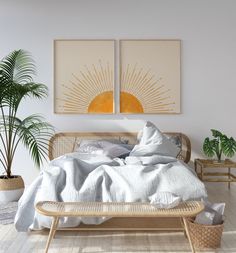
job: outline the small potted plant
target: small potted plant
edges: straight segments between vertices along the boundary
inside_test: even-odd
[[[228,137],[224,134],[217,130],[213,129],[211,129],[212,135],[215,138],[211,139],[209,137],[205,138],[203,145],[203,150],[206,156],[210,157],[214,157],[215,154],[219,163],[220,161],[221,163],[222,154],[229,158],[234,156],[236,152],[236,142],[233,137]]]
[[[0,62],[0,170],[4,171],[0,178],[0,201],[2,202],[17,201],[22,194],[24,189],[24,184],[23,180],[20,176],[12,174],[12,163],[20,141],[28,149],[31,156],[36,165],[39,167],[43,159],[47,157],[48,141],[53,132],[53,127],[42,119],[39,115],[32,115],[22,119],[18,114],[19,107],[23,99],[30,97],[40,99],[47,96],[47,87],[43,84],[34,82],[32,77],[35,73],[35,66],[30,54],[23,50],[18,50],[12,52],[2,60]]]

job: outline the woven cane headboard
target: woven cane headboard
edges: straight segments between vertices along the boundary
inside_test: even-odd
[[[63,133],[58,133],[53,136],[50,140],[49,145],[49,159],[51,160],[64,154],[73,152],[76,144],[85,139],[109,139],[128,140],[130,144],[137,144],[137,133],[123,132],[65,132]],[[170,132],[166,133],[167,134],[173,136],[178,136],[181,141],[181,151],[179,155],[178,154],[178,159],[182,160],[187,163],[190,161],[191,153],[191,144],[189,138],[185,135],[181,133]]]

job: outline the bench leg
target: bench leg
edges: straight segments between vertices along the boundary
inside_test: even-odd
[[[58,224],[59,218],[57,217],[53,217],[53,219],[50,230],[46,246],[45,251],[45,253],[47,253],[51,242],[55,234]]]
[[[56,217],[55,227],[54,228],[52,238],[53,239],[55,235],[58,225],[59,221],[59,217]]]
[[[192,253],[195,253],[195,251],[192,241],[189,231],[188,226],[186,220],[186,218],[183,218],[184,227],[187,235],[187,237],[189,241],[190,246],[192,251]]]
[[[183,229],[184,235],[187,239],[187,236],[184,223],[183,220],[183,218],[180,218],[180,222]]]

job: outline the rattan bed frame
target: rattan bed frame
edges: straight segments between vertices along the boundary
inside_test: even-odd
[[[61,132],[63,133],[58,133],[53,136],[50,140],[49,145],[49,159],[51,160],[64,154],[73,152],[75,147],[81,140],[86,139],[109,139],[128,140],[130,144],[137,144],[137,133],[131,132]],[[164,133],[173,136],[179,136],[182,144],[181,146],[181,150],[178,156],[178,159],[182,160],[186,163],[190,162],[191,152],[191,144],[189,139],[184,133],[170,132]]]
[[[49,159],[51,160],[62,155],[73,152],[75,147],[81,140],[86,139],[109,139],[128,140],[131,145],[137,143],[137,133],[131,132],[63,132],[55,134],[50,140],[49,145]],[[146,217],[142,218],[130,217],[129,218],[115,217],[99,225],[85,225],[83,224],[79,226],[80,230],[139,230],[174,230],[178,231],[183,229],[181,221],[179,218],[174,218]],[[172,132],[164,133],[173,136],[179,136],[182,143],[182,147],[178,157],[178,159],[182,160],[186,163],[190,162],[191,152],[191,144],[189,139],[186,135],[182,133]]]

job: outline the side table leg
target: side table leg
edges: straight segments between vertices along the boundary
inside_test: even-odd
[[[196,174],[197,172],[197,163],[195,159],[194,163],[194,167]]]
[[[53,217],[53,219],[50,230],[46,246],[45,251],[45,253],[47,253],[51,242],[55,234],[57,227],[59,218],[57,217]]]
[[[203,168],[204,167],[200,166],[201,176],[201,181],[203,181]]]
[[[195,253],[195,251],[192,241],[189,231],[187,221],[186,223],[186,219],[184,216],[183,220],[186,233],[188,238],[192,253]]]
[[[198,178],[201,179],[201,175],[199,171],[198,173],[198,168],[199,166],[196,159],[194,161],[194,168]]]
[[[230,180],[231,178],[231,168],[229,166],[228,171],[228,179]],[[228,189],[230,189],[230,183],[231,183],[229,180],[228,185]]]

